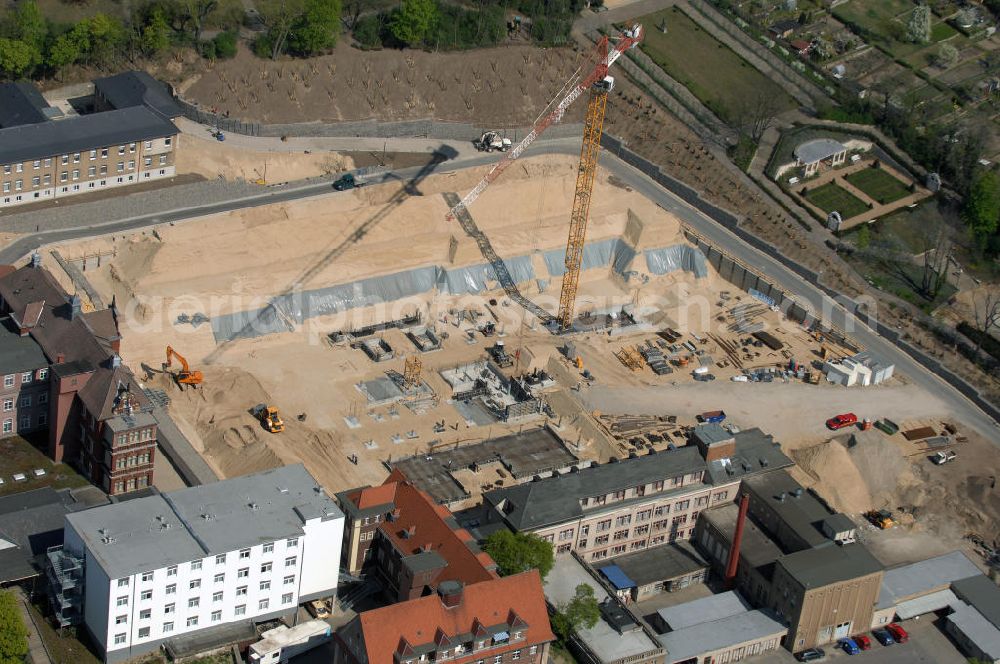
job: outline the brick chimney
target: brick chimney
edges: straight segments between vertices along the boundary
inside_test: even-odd
[[[463,588],[462,583],[456,580],[447,580],[438,585],[438,593],[442,603],[447,608],[454,608],[461,605],[463,597]]]

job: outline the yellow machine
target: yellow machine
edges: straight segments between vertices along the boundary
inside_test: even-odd
[[[258,416],[263,426],[271,433],[278,433],[284,431],[284,424],[276,407],[266,406],[259,411]]]
[[[874,510],[869,512],[865,515],[871,523],[880,529],[888,529],[893,527],[894,523],[891,512],[884,510]]]

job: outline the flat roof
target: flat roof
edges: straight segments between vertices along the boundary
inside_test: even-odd
[[[602,616],[592,628],[581,627],[577,633],[583,643],[604,662],[622,660],[662,649],[660,645],[641,628],[620,633]],[[544,581],[544,590],[546,598],[551,605],[561,606],[567,603],[574,597],[576,587],[581,584],[589,585],[594,591],[595,597],[599,604],[608,598],[609,594],[572,555],[560,555],[555,558],[554,566]]]
[[[959,630],[981,651],[987,656],[987,661],[993,661],[1000,660],[1000,630],[974,608],[966,604],[960,604],[955,611],[946,618]]]
[[[881,585],[877,608],[882,609],[897,605],[900,602],[913,597],[949,587],[955,581],[980,575],[980,571],[964,553],[956,550],[936,557],[910,564],[894,567],[886,570]]]
[[[868,550],[865,546],[859,543],[838,545],[829,540],[826,545],[804,550],[780,557],[776,563],[782,567],[807,590],[869,575],[883,570],[883,566]]]
[[[657,614],[669,627],[670,631],[679,631],[699,624],[718,620],[747,612],[751,607],[739,594],[733,591],[728,591],[658,610]]]
[[[1000,587],[993,581],[983,574],[975,576],[954,582],[952,588],[956,594],[971,605],[996,627],[1000,629]]]
[[[894,610],[901,620],[906,620],[951,606],[955,606],[960,601],[949,588],[926,595],[924,595],[899,603]]]
[[[717,460],[707,464],[695,444],[672,450],[597,465],[567,474],[489,492],[483,498],[495,506],[505,501],[504,519],[517,530],[529,530],[578,518],[584,514],[590,515],[621,508],[629,501],[609,503],[602,507],[583,510],[581,500],[700,471],[705,471],[705,483],[711,485],[738,481],[740,478],[792,465],[792,461],[782,453],[778,444],[757,428],[736,433],[735,455],[727,464]],[[649,501],[649,493],[635,500]],[[691,487],[681,487],[680,492],[689,492]]]
[[[570,453],[560,439],[547,428],[543,427],[442,451],[436,451],[429,455],[418,455],[391,462],[392,468],[399,468],[413,484],[430,495],[436,502],[444,504],[467,498],[467,493],[452,475],[453,471],[493,462],[499,462],[516,478],[529,478],[537,474],[568,467],[578,462],[576,457]]]
[[[692,573],[708,567],[708,563],[687,540],[678,540],[677,542],[656,546],[638,552],[616,557],[608,564],[593,566],[601,572],[609,566],[615,566],[639,587]]]
[[[103,96],[115,109],[144,105],[168,118],[179,117],[183,111],[171,95],[167,86],[143,71],[130,71],[108,77],[96,79],[94,83],[95,91]]]
[[[811,164],[831,157],[847,149],[843,144],[835,140],[827,138],[819,138],[802,143],[794,149],[794,154],[798,160],[804,164]]]
[[[171,121],[144,106],[137,106],[42,123],[24,125],[0,129],[0,163],[6,164],[118,145],[176,135],[179,131]]]
[[[680,630],[666,633],[658,637],[668,653],[666,661],[670,663],[681,662],[698,657],[701,653],[713,652],[746,643],[764,639],[784,636],[788,632],[786,627],[763,611],[755,610],[696,625]]]
[[[752,520],[746,519],[741,546],[740,554],[753,568],[760,568],[773,563],[783,552]],[[731,544],[740,508],[732,502],[724,506],[702,511],[700,516],[704,518],[727,538],[727,544]]]
[[[43,110],[50,106],[30,81],[19,81],[8,83],[0,83],[0,128],[4,128],[16,126],[46,122],[48,118]]]
[[[832,516],[831,512],[784,470],[773,472],[746,479],[744,484],[758,499],[776,513],[779,519],[810,547],[818,546],[830,541],[821,531],[822,522]]]
[[[68,515],[65,520],[80,535],[94,558],[112,579],[283,538],[301,535],[305,519],[342,517],[342,513],[300,463],[238,478],[123,502]]]

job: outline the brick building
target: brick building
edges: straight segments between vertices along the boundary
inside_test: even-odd
[[[120,494],[149,486],[152,482],[157,433],[150,402],[119,357],[121,338],[114,308],[84,313],[80,297],[67,294],[42,264],[37,254],[28,265],[16,269],[11,266],[0,267],[0,367],[3,371],[1,435],[27,434],[48,428],[48,454],[54,461],[69,463],[109,494]]]
[[[479,549],[474,537],[460,527],[447,507],[436,504],[430,496],[414,487],[398,469],[392,473],[383,485],[350,490],[336,495],[346,517],[341,565],[352,575],[358,575],[364,570],[373,572],[379,579],[390,601],[399,602],[420,597],[436,590],[441,583],[454,580],[466,585],[497,579],[496,565],[489,555]]]
[[[698,515],[703,509],[732,502],[742,478],[766,474],[793,464],[771,437],[756,429],[731,434],[716,424],[704,424],[694,430],[691,444],[675,450],[593,466],[574,472],[489,492],[484,497],[488,521],[504,523],[515,531],[534,533],[554,544],[557,555],[575,551],[587,561],[597,561],[692,536]]]
[[[170,120],[181,115],[181,110],[164,85],[143,72],[128,72],[95,81],[94,113],[67,114],[47,102],[31,84],[24,82],[0,84],[0,208],[36,202],[174,176],[174,151],[178,129]]]
[[[450,661],[456,664],[472,664],[477,662],[547,664],[549,645],[553,639],[540,577],[536,569],[523,573],[466,586],[456,581],[443,582],[434,594],[362,613],[335,634],[334,664],[392,663],[401,664],[417,664],[421,662]]]

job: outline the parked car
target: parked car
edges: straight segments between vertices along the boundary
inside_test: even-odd
[[[856,655],[860,653],[860,649],[855,641],[850,638],[839,639],[838,646],[845,651],[848,655]]]
[[[329,605],[328,601],[318,600],[314,600],[306,605],[307,610],[314,618],[321,619],[325,619],[331,616]]]
[[[861,650],[864,651],[870,650],[872,646],[870,638],[866,635],[863,634],[853,637],[853,639]]]
[[[883,646],[889,646],[895,644],[895,641],[891,634],[885,629],[877,629],[872,631],[873,637]]]
[[[842,428],[856,424],[858,420],[857,416],[853,413],[843,413],[845,414],[840,414],[826,421],[826,426],[832,430],[838,430]]]
[[[825,658],[825,651],[821,648],[812,648],[800,652],[795,656],[798,662],[810,662],[819,661]]]
[[[934,463],[938,465],[942,465],[946,463],[955,459],[957,455],[954,451],[938,451],[932,458]]]
[[[887,631],[891,634],[894,640],[898,643],[906,643],[908,640],[908,634],[901,626],[896,623],[891,623],[886,626]]]

